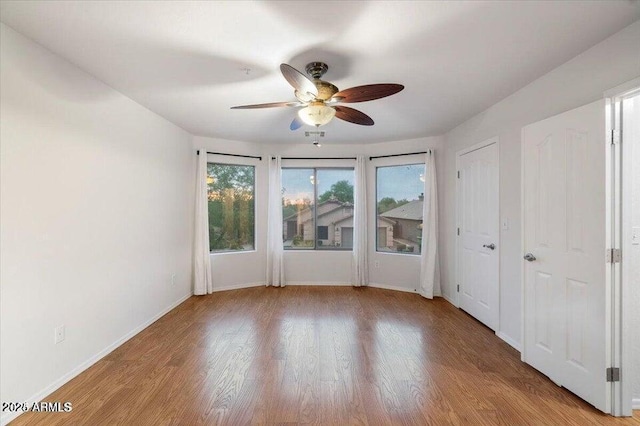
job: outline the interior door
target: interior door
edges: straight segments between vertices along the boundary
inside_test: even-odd
[[[498,152],[496,142],[464,154],[458,157],[459,180],[458,184],[459,226],[458,263],[460,280],[459,299],[460,307],[493,330],[497,330],[499,318],[499,227]]]
[[[606,378],[608,316],[605,269],[605,181],[605,101],[599,101],[530,125],[523,129],[523,169],[524,284],[524,360],[562,386],[604,411],[608,411],[608,396]]]

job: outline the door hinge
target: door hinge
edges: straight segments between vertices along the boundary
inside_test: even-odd
[[[457,288],[457,292],[461,291],[460,290],[460,286],[458,283]]]
[[[620,380],[620,369],[616,367],[611,367],[606,369],[606,376],[607,382],[619,382]]]
[[[611,132],[611,144],[614,145],[619,144],[620,142],[620,131],[616,129],[612,129]]]
[[[457,178],[460,178],[460,171],[457,171]]]
[[[606,252],[606,262],[609,263],[620,263],[622,260],[622,256],[621,249],[607,249]]]
[[[458,226],[457,230],[457,234],[459,237],[460,233],[460,229]]]

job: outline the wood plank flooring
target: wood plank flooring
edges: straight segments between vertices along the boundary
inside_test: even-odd
[[[493,332],[442,299],[428,301],[415,294],[368,288],[291,286],[284,288],[253,288],[192,297],[44,400],[74,403],[72,413],[24,413],[11,425],[266,425],[299,424],[340,425],[592,425],[617,424],[640,425],[640,417],[618,419],[604,415],[520,361],[520,354],[495,336]]]

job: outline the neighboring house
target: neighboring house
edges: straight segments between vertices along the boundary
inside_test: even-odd
[[[296,235],[302,236],[304,241],[312,241],[318,233],[318,246],[345,247],[353,247],[353,203],[344,203],[333,198],[318,204],[317,220],[316,229],[312,226],[314,209],[307,207],[283,219],[283,235],[286,246],[291,246],[293,239]],[[383,231],[383,236],[379,238],[385,246],[392,246],[394,221],[386,218],[378,218],[378,228]]]
[[[395,221],[395,225],[393,231],[393,238],[398,244],[413,245],[419,245],[421,241],[422,229],[423,207],[423,196],[420,196],[420,199],[412,201],[383,213],[378,216]]]
[[[348,247],[353,247],[353,214],[331,224],[334,230],[334,240],[337,246]],[[377,221],[377,238],[378,240],[377,247],[386,247],[391,248],[393,245],[393,232],[395,221],[390,219],[378,216]]]
[[[336,246],[334,236],[335,232],[333,223],[340,220],[353,215],[353,204],[349,203],[344,203],[333,197],[317,205],[317,219],[318,245],[331,246]],[[290,243],[296,235],[302,236],[304,241],[314,241],[316,231],[312,225],[314,212],[313,208],[307,207],[283,219],[283,230],[285,245],[290,247]]]

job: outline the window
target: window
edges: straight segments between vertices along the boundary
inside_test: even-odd
[[[318,226],[317,229],[318,235],[318,239],[321,240],[327,240],[329,239],[328,234],[328,226]]]
[[[346,249],[351,250],[353,246],[353,214],[354,170],[342,168],[282,168],[283,221],[283,232],[284,248],[289,250],[306,249]]]
[[[207,171],[209,228],[210,248],[211,252],[254,250],[255,218],[254,194],[255,184],[255,167],[247,165],[237,165],[217,163],[208,163]]]
[[[379,167],[376,168],[376,210],[377,216],[376,235],[376,243],[377,251],[410,254],[420,254],[421,247],[425,168],[424,164],[410,164],[406,165]]]

